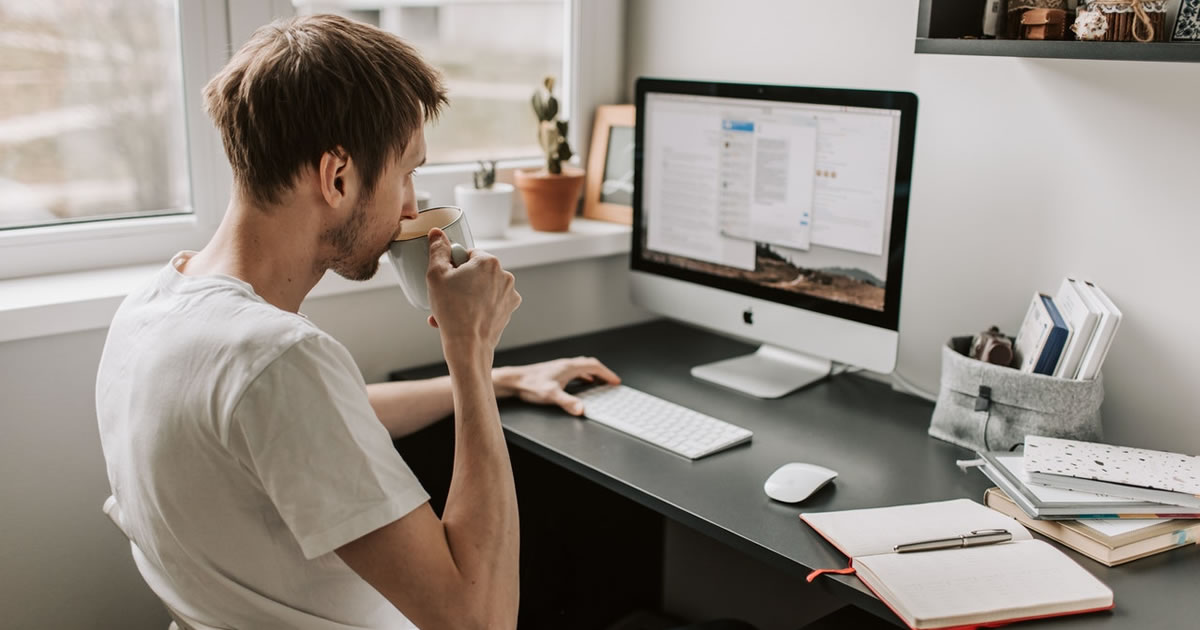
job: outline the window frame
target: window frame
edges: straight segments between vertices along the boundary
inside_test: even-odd
[[[232,178],[217,135],[203,111],[200,94],[205,82],[226,63],[230,40],[229,14],[224,0],[179,0],[178,11],[188,171],[191,213],[76,222],[0,231],[0,279],[85,270],[165,260],[178,250],[201,247],[213,233],[227,205]]]

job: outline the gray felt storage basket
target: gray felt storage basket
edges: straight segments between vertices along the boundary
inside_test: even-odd
[[[954,337],[943,347],[941,387],[929,430],[931,436],[975,450],[1009,450],[1023,442],[1028,434],[1099,442],[1102,436],[1100,407],[1103,399],[1103,387],[1100,375],[1090,381],[1066,379],[1030,373],[977,360],[968,356],[972,337]]]

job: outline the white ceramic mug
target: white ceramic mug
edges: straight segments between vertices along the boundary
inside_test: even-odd
[[[429,230],[440,227],[452,244],[452,264],[457,267],[469,258],[468,250],[475,246],[465,215],[460,208],[449,206],[440,206],[420,211],[415,219],[402,221],[400,234],[390,245],[388,257],[397,273],[401,287],[408,301],[415,307],[428,311],[430,307],[426,278],[429,262]]]

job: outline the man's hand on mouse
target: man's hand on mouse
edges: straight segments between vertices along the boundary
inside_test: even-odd
[[[580,415],[584,412],[583,402],[563,389],[573,379],[581,379],[589,382],[598,380],[610,384],[620,384],[620,377],[594,357],[582,357],[566,358],[528,365],[496,368],[494,378],[498,397],[516,396],[525,401],[540,404],[556,404],[572,415]]]

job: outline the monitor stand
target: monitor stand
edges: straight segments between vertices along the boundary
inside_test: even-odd
[[[774,399],[823,379],[832,373],[832,361],[764,344],[753,353],[694,367],[690,371],[694,377],[759,398]]]

